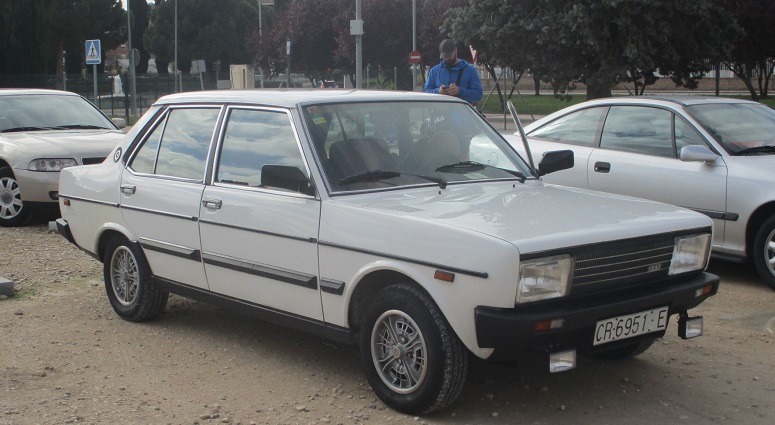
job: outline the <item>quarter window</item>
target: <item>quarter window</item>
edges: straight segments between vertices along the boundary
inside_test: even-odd
[[[297,168],[304,176],[308,176],[300,150],[288,115],[282,112],[242,109],[233,109],[228,116],[216,178],[216,182],[254,187],[265,186],[275,186],[275,179],[269,180],[264,176],[277,170],[276,166]]]

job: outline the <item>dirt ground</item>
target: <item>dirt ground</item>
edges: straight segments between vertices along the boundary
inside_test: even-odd
[[[676,323],[671,323],[666,336],[640,357],[614,363],[582,358],[576,370],[550,375],[541,364],[526,359],[511,367],[474,360],[462,398],[451,408],[419,419],[392,411],[376,399],[363,377],[357,350],[172,295],[162,319],[144,324],[124,322],[113,313],[105,296],[100,264],[39,223],[22,229],[0,228],[0,276],[14,281],[18,294],[0,302],[0,424],[564,424],[774,424],[775,415],[775,293],[758,281],[751,267],[715,262],[709,269],[723,278],[720,293],[692,312],[705,318],[705,335],[685,342],[676,336]]]

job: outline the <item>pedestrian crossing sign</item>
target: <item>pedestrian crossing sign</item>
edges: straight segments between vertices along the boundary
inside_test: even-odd
[[[101,45],[100,40],[86,40],[85,44],[86,64],[89,65],[95,65],[101,63]]]

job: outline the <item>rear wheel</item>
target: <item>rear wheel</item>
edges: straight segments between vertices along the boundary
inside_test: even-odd
[[[0,167],[0,226],[7,227],[12,227],[21,226],[27,223],[30,217],[29,206],[25,206],[21,197],[21,190],[10,167]]]
[[[408,284],[397,284],[383,289],[376,294],[365,312],[362,323],[363,329],[360,339],[360,348],[363,364],[368,381],[377,395],[385,404],[398,411],[410,414],[420,414],[433,412],[449,405],[457,399],[462,391],[468,367],[468,352],[444,318],[438,308],[428,295],[418,288]]]
[[[149,268],[141,252],[125,238],[121,236],[116,236],[107,243],[104,255],[104,277],[107,294],[112,307],[117,314],[125,320],[139,322],[154,319],[164,310],[168,299],[168,292],[162,290],[152,278]]]
[[[753,260],[757,271],[763,281],[771,288],[775,291],[775,214],[763,223],[756,235],[753,246]]]

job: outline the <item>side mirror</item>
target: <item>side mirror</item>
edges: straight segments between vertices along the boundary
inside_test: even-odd
[[[691,145],[681,148],[679,156],[680,160],[686,162],[714,162],[719,156],[719,155],[710,150],[707,146],[697,145]]]
[[[315,196],[315,189],[310,179],[296,166],[272,165],[267,164],[262,167],[261,176],[261,185],[263,186],[280,188],[301,193],[311,196]]]
[[[538,166],[538,175],[541,176],[558,171],[572,168],[574,165],[574,154],[572,150],[560,150],[558,151],[552,151],[545,153]]]
[[[126,127],[127,125],[127,123],[125,119],[123,118],[111,118],[111,121],[118,127],[122,129]]]

